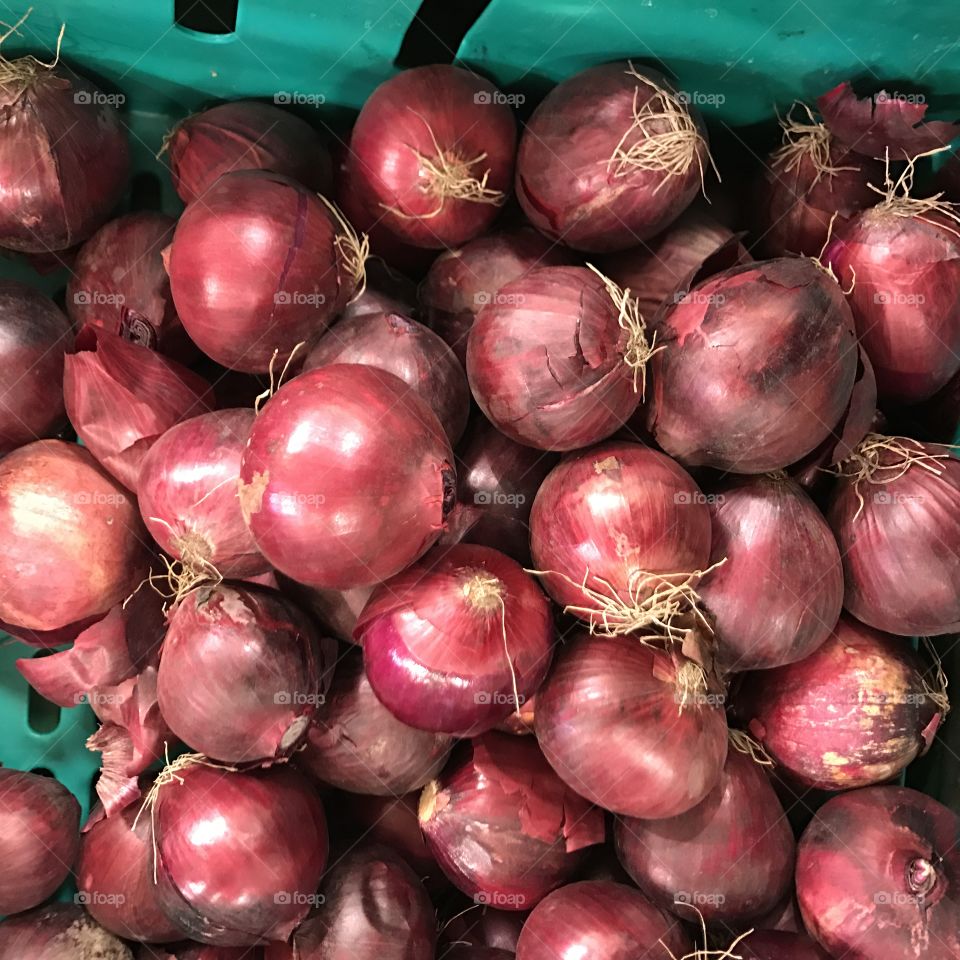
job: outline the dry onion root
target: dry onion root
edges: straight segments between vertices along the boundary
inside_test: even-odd
[[[796,171],[806,160],[814,170],[814,175],[807,188],[812,188],[825,176],[832,178],[840,173],[857,171],[860,167],[838,165],[833,162],[833,137],[827,127],[816,119],[810,107],[800,101],[794,101],[785,118],[778,118],[783,134],[783,143],[771,156],[772,165],[786,172]],[[806,120],[793,119],[793,111],[798,107],[802,108],[806,115]]]

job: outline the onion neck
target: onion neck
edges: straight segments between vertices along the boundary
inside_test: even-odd
[[[937,873],[934,864],[926,858],[918,857],[908,862],[906,870],[906,878],[908,887],[913,894],[919,897],[927,897],[933,890],[937,881]]]

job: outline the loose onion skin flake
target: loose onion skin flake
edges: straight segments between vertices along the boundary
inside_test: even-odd
[[[0,923],[0,960],[103,960],[133,960],[133,955],[129,947],[94,921],[81,906],[75,904],[55,903],[15,916],[9,917]]]

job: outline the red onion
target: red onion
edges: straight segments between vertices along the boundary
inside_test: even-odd
[[[36,906],[53,894],[70,873],[79,848],[79,804],[63,785],[49,777],[0,767],[0,914],[18,913]]]
[[[792,830],[765,772],[753,759],[736,750],[730,750],[718,783],[700,804],[671,819],[643,820],[619,817],[615,830],[619,858],[634,881],[654,903],[684,919],[691,919],[690,905],[698,909],[707,923],[718,921],[737,922],[756,918],[773,909],[792,884],[795,846]]]
[[[532,695],[524,701],[519,710],[513,712],[494,729],[520,736],[532,735],[535,731],[535,705],[536,695]]]
[[[960,540],[960,462],[945,448],[907,439],[870,434],[843,467],[827,514],[843,556],[845,583],[844,607],[857,618],[878,629],[905,636],[954,633],[960,630],[960,569],[955,546]]]
[[[459,245],[483,232],[494,219],[511,183],[516,140],[515,120],[500,91],[487,80],[459,67],[442,64],[408,69],[386,80],[368,97],[353,128],[348,161],[351,188],[362,196],[369,212],[403,242],[434,249]]]
[[[457,912],[441,926],[441,938],[447,946],[440,946],[437,956],[449,960],[457,956],[456,950],[470,948],[478,951],[493,950],[488,960],[498,960],[500,950],[506,959],[514,955],[519,936],[528,914],[520,912],[498,910],[492,907],[471,903],[463,898],[456,901]],[[475,960],[486,960],[486,954],[478,953]],[[471,960],[468,953],[463,960]]]
[[[741,688],[736,711],[749,723],[749,730],[781,768],[806,786],[834,790],[870,785],[892,778],[929,747],[942,716],[941,698],[926,685],[918,659],[902,640],[877,632],[850,619],[842,618],[830,638],[815,653],[796,663],[751,675]]]
[[[246,577],[266,572],[270,567],[258,550],[244,522],[237,495],[241,455],[255,418],[253,409],[228,409],[200,415],[173,426],[154,443],[140,466],[139,507],[147,529],[163,550],[199,574],[215,572],[227,577]]]
[[[383,313],[341,320],[316,343],[307,356],[303,369],[307,371],[338,363],[370,365],[394,374],[400,378],[424,400],[438,417],[451,443],[455,444],[465,430],[470,406],[470,394],[466,379],[452,351],[442,339],[422,324],[395,313]]]
[[[0,456],[33,440],[51,435],[63,426],[66,417],[61,387],[65,353],[72,346],[73,334],[69,321],[51,300],[24,284],[14,281],[0,281],[0,363],[7,374],[7,381],[0,397]]]
[[[439,956],[440,960],[511,960],[515,955],[512,951],[496,948],[463,944],[455,944],[442,952]]]
[[[654,391],[648,401],[648,425],[659,445],[682,462],[749,474],[781,469],[801,458],[826,438],[849,404],[857,368],[857,346],[852,319],[839,285],[813,261],[805,258],[785,258],[736,267],[714,275],[679,298],[660,318],[656,331],[659,350],[650,360]]]
[[[632,817],[663,819],[681,814],[700,803],[718,783],[727,753],[727,728],[719,694],[701,694],[699,683],[703,673],[694,663],[646,646],[633,637],[590,636],[583,632],[564,645],[546,682],[538,693],[535,723],[539,744],[551,766],[570,788],[607,810]]]
[[[541,232],[578,250],[606,251],[626,249],[659,233],[688,206],[702,186],[710,161],[705,130],[698,113],[690,107],[663,74],[645,66],[640,73],[630,61],[619,61],[589,68],[562,82],[547,95],[526,124],[517,159],[516,193],[526,216]]]
[[[829,526],[812,500],[787,476],[766,475],[725,485],[709,504],[713,522],[711,562],[721,564],[705,577],[698,589],[705,608],[713,615],[719,665],[729,672],[774,667],[800,660],[816,650],[829,636],[838,621],[843,600],[843,575],[839,550]]]
[[[565,785],[549,768],[534,741],[490,732],[465,744],[438,780],[429,783],[421,796],[419,818],[430,848],[448,879],[477,902],[506,910],[528,910],[551,891],[572,877],[583,860],[583,849],[604,839],[603,815]]]
[[[176,125],[165,138],[164,145],[169,157],[171,177],[179,198],[188,204],[205,194],[221,175],[240,170],[265,170],[297,180],[312,191],[325,193],[332,183],[332,160],[320,136],[303,120],[275,106],[249,100],[221,104],[188,117]]]
[[[373,591],[373,586],[350,588],[343,591],[304,586],[289,578],[280,575],[281,589],[313,616],[328,634],[346,643],[354,643],[353,633],[358,617]]]
[[[395,313],[410,317],[418,317],[417,301],[417,284],[401,273],[393,269],[380,255],[372,254],[366,262],[366,286],[344,308],[338,321],[353,320],[372,314]]]
[[[801,933],[760,929],[752,933],[737,945],[737,952],[743,960],[832,960],[812,939]]]
[[[157,888],[165,913],[184,933],[194,939],[221,946],[251,945],[270,940],[286,940],[308,913],[325,865],[328,847],[326,823],[321,803],[307,781],[293,770],[279,765],[267,771],[233,772],[211,765],[194,755],[186,755],[160,774],[153,813],[155,822],[159,884]]]
[[[171,613],[157,684],[161,711],[176,736],[194,749],[216,760],[234,763],[267,762],[290,755],[303,742],[312,716],[324,700],[321,676],[335,656],[332,641],[321,644],[312,625],[296,607],[272,589],[236,583],[200,587],[189,593]]]
[[[445,735],[428,733],[412,728],[396,719],[377,699],[365,674],[361,655],[356,651],[339,660],[324,708],[309,728],[305,749],[297,757],[298,763],[326,783],[356,793],[394,796],[419,789],[438,774],[445,762],[452,746],[452,739]]]
[[[480,310],[470,334],[467,356],[467,370],[473,395],[489,420],[502,432],[517,442],[547,450],[570,450],[586,446],[613,434],[631,415],[639,403],[644,370],[651,349],[643,319],[638,314],[635,301],[601,275],[580,267],[543,267],[503,286],[494,299]]]
[[[80,907],[74,904],[54,903],[15,917],[9,917],[0,924],[0,960],[116,960],[132,960],[133,955],[128,947],[98,924]]]
[[[770,912],[756,921],[752,926],[759,930],[766,931],[783,931],[802,934],[804,930],[793,887],[791,887],[790,894]]]
[[[192,203],[180,218],[170,252],[169,271],[172,294],[183,325],[194,342],[207,355],[228,368],[249,372],[267,372],[274,354],[281,367],[298,344],[320,334],[353,295],[363,277],[365,246],[338,212],[323,199],[291,179],[265,171],[240,171],[223,175],[204,195],[201,202]]]
[[[533,912],[524,927],[517,947],[516,960],[574,960],[578,958],[599,960],[635,960],[641,958],[694,956],[689,954],[690,942],[681,925],[647,900],[640,892],[622,884],[600,881],[572,883],[548,895]]]
[[[426,321],[451,347],[465,368],[468,335],[477,314],[484,305],[494,302],[501,287],[538,267],[565,265],[572,261],[569,253],[528,226],[524,226],[480,236],[458,249],[446,251],[435,259],[419,289],[419,300],[424,310]]]
[[[46,632],[105,614],[111,607],[125,599],[139,583],[145,565],[141,542],[143,535],[135,500],[111,477],[105,473],[85,448],[55,440],[42,440],[23,447],[0,460],[0,527],[7,531],[0,559],[0,617],[8,624]]]
[[[307,585],[343,589],[376,583],[402,570],[426,552],[438,538],[452,503],[455,479],[449,443],[435,414],[419,396],[394,375],[368,366],[339,364],[304,373],[280,389],[256,420],[241,463],[240,503],[247,523],[262,554],[275,567]]]
[[[463,544],[435,553],[384,583],[374,592],[358,621],[356,633],[363,645],[365,672],[376,697],[401,721],[419,729],[471,736],[493,728],[541,685],[549,667],[555,637],[549,602],[538,586],[515,561],[490,547]]]
[[[960,821],[953,811],[919,792],[895,786],[881,786],[837,796],[820,808],[798,845],[797,890],[805,925],[832,956],[874,960],[890,958],[948,960],[960,954],[960,904],[956,892],[960,879],[960,852],[957,847]]]
[[[123,193],[129,169],[129,151],[125,130],[114,105],[116,98],[103,93],[97,86],[62,65],[52,68],[31,56],[4,62],[0,93],[3,114],[0,123],[0,179],[5,185],[0,215],[0,246],[27,252],[63,251],[85,239],[105,221]]]

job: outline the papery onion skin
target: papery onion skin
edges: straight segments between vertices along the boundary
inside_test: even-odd
[[[516,960],[566,960],[575,956],[597,960],[634,960],[639,957],[657,957],[660,950],[664,957],[689,955],[690,942],[679,922],[652,904],[643,894],[627,885],[605,881],[586,881],[570,884],[548,895],[534,910],[524,927],[517,946]]]
[[[322,804],[307,780],[290,768],[278,766],[266,771],[232,772],[200,763],[178,770],[179,779],[161,787],[155,809],[158,879],[158,894],[167,916],[191,939],[222,946],[247,946],[271,940],[286,940],[308,913],[326,862],[328,847],[326,822]],[[258,864],[258,870],[243,869],[250,861]]]
[[[533,740],[490,732],[462,745],[439,779],[428,784],[421,796],[419,818],[427,843],[444,873],[458,888],[479,903],[510,911],[529,910],[550,891],[572,878],[584,858],[584,848],[604,840],[604,816],[553,774]]]
[[[8,532],[0,561],[0,617],[8,624],[38,631],[55,630],[89,618],[97,618],[128,596],[139,583],[146,564],[142,544],[146,542],[134,498],[109,476],[83,447],[54,440],[43,440],[23,446],[0,461],[0,524]]]
[[[555,635],[549,602],[536,582],[514,560],[489,547],[461,544],[430,555],[385,583],[372,594],[358,621],[356,633],[364,648],[364,670],[375,695],[400,721],[417,728],[470,737],[493,728],[541,685],[549,667]]]
[[[705,577],[697,589],[706,610],[712,615],[717,646],[716,659],[723,669],[734,672],[780,666],[800,660],[818,648],[829,636],[840,616],[843,599],[843,575],[840,554],[831,530],[813,501],[797,484],[785,477],[761,476],[725,485],[709,499],[712,522],[711,565],[725,561]]]
[[[245,519],[261,552],[276,569],[310,586],[344,589],[377,583],[409,566],[437,540],[453,500],[453,454],[438,419],[425,402],[396,376],[369,366],[337,364],[303,374],[282,387],[257,417],[241,463],[240,499]]]
[[[709,160],[705,129],[696,110],[680,102],[675,105],[691,127],[684,136],[699,136],[689,153],[689,163],[681,173],[623,165],[622,174],[613,154],[619,147],[626,151],[651,139],[634,126],[634,108],[662,113],[664,107],[658,87],[675,96],[673,85],[664,75],[644,65],[637,77],[632,64],[621,61],[588,68],[561,83],[550,92],[527,121],[517,157],[516,193],[523,211],[534,226],[549,237],[561,240],[574,249],[594,252],[626,249],[659,233],[687,207],[701,188]],[[661,135],[671,131],[667,122],[646,120],[646,129]]]
[[[17,916],[9,917],[0,923],[0,960],[86,960],[91,957],[97,960],[132,960],[133,956],[128,946],[105,930],[90,917],[83,908],[74,904],[54,903]]]
[[[798,844],[797,892],[805,926],[832,956],[866,960],[884,960],[895,957],[911,960],[949,960],[960,954],[960,910],[956,891],[960,882],[960,856],[956,844],[960,822],[953,811],[917,791],[895,786],[880,786],[836,796],[820,808]]]
[[[519,443],[545,450],[565,451],[580,448],[604,439],[624,424],[639,404],[640,395],[633,370],[624,359],[632,337],[620,324],[620,312],[600,277],[583,267],[541,267],[503,286],[494,299],[480,310],[470,332],[467,350],[467,372],[474,397],[488,419],[504,434]]]
[[[793,664],[748,675],[734,705],[751,733],[781,769],[805,786],[829,790],[849,789],[879,783],[896,775],[930,745],[941,716],[927,693],[920,662],[904,641],[869,628],[843,616],[829,639],[810,656]]]
[[[241,455],[255,419],[254,409],[235,408],[202,414],[172,426],[154,443],[141,465],[138,486],[140,511],[146,528],[163,550],[175,558],[210,573],[214,570],[224,577],[248,577],[268,572],[269,565],[259,552],[244,522],[237,497]]]
[[[828,519],[837,539],[843,559],[845,582],[844,604],[847,610],[869,626],[902,636],[947,634],[960,631],[960,558],[956,546],[960,538],[960,463],[947,448],[908,441],[905,448],[914,452],[946,457],[928,464],[914,464],[900,478],[888,481],[896,472],[881,469],[882,484],[840,476],[828,510]],[[898,464],[899,456],[883,449],[879,453],[881,467]],[[932,465],[936,474],[923,468]]]
[[[676,817],[662,820],[617,819],[616,839],[619,858],[638,886],[655,904],[685,920],[693,916],[691,904],[699,910],[706,921],[735,923],[757,918],[772,909],[791,887],[796,843],[788,820],[763,768],[751,758],[731,748],[718,784],[699,805]]]
[[[813,940],[804,934],[777,930],[758,929],[738,944],[736,950],[743,960],[831,960],[830,956]]]
[[[0,769],[0,914],[15,914],[36,906],[52,895],[69,874],[76,858],[80,843],[79,830],[80,807],[76,800],[63,785],[49,777],[7,768]]]
[[[848,405],[857,370],[857,347],[852,316],[838,284],[808,258],[786,258],[733,267],[703,281],[669,307],[656,323],[656,344],[663,348],[649,361],[652,391],[648,391],[647,424],[660,447],[685,464],[751,474],[781,469],[800,459],[826,438]]]

